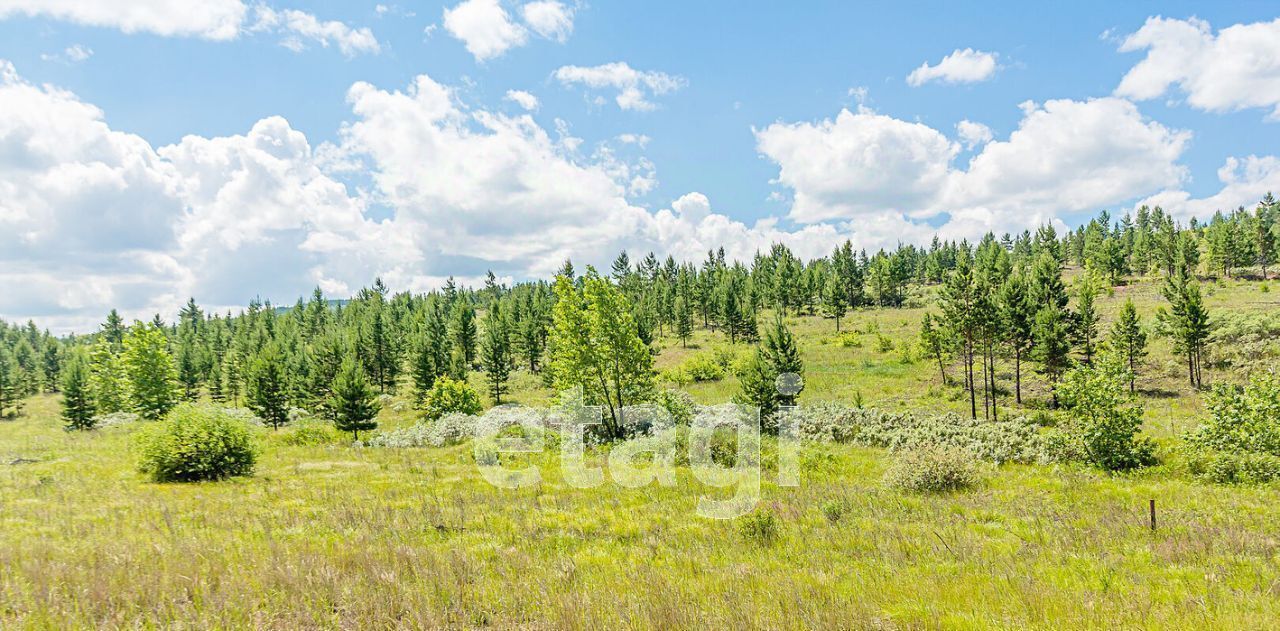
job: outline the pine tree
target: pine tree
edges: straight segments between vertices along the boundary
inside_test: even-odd
[[[502,395],[508,392],[508,385],[511,369],[511,350],[509,330],[509,324],[502,311],[500,302],[495,300],[490,307],[486,316],[481,354],[490,396],[493,398],[495,405],[500,405]]]
[[[944,359],[949,345],[945,329],[941,327],[935,327],[933,315],[926,312],[922,319],[920,334],[920,343],[928,355],[936,360],[940,373],[943,385],[948,383]]]
[[[221,367],[222,371],[220,376],[225,399],[235,406],[240,405],[240,397],[243,391],[243,371],[241,355],[236,349],[229,349],[224,358]]]
[[[835,319],[836,333],[840,333],[840,323],[847,310],[847,297],[845,289],[842,285],[838,276],[833,272],[828,274],[822,288],[822,309],[825,316]]]
[[[16,363],[8,350],[4,345],[0,343],[0,418],[15,416],[19,413],[21,396],[16,371]]]
[[[1187,364],[1190,385],[1195,388],[1203,387],[1201,371],[1203,351],[1210,332],[1209,314],[1204,306],[1198,283],[1192,280],[1184,269],[1179,269],[1178,273],[1167,279],[1162,293],[1170,305],[1170,310],[1160,314],[1174,340],[1175,351],[1185,356]]]
[[[62,358],[61,347],[57,340],[51,337],[46,337],[42,344],[42,369],[45,379],[45,387],[48,392],[58,392],[60,388],[62,364]]]
[[[790,374],[803,377],[804,367],[796,343],[795,339],[790,330],[785,324],[781,312],[775,315],[774,324],[767,333],[764,343],[767,358],[775,376]],[[797,385],[801,389],[791,393],[779,393],[777,399],[778,406],[793,406],[803,387],[803,381],[799,380]]]
[[[153,323],[145,324],[136,321],[124,340],[123,364],[128,385],[129,403],[132,410],[146,420],[157,420],[165,416],[178,402],[178,384],[177,373],[164,330]]]
[[[94,427],[95,406],[92,397],[87,366],[82,356],[76,355],[64,370],[62,389],[63,393],[62,408],[62,416],[67,430],[88,430]]]
[[[449,332],[453,349],[460,359],[465,370],[460,377],[465,379],[465,371],[474,365],[477,351],[477,329],[475,321],[475,310],[466,300],[458,302],[454,309],[451,326]]]
[[[246,398],[248,407],[260,418],[275,430],[289,421],[288,388],[285,373],[285,361],[277,343],[273,342],[266,345],[253,359],[246,374]]]
[[[1147,336],[1142,327],[1133,300],[1129,299],[1124,303],[1117,320],[1113,325],[1110,338],[1110,345],[1119,355],[1127,367],[1130,393],[1134,393],[1136,389],[1135,383],[1139,364],[1146,355]]]
[[[335,427],[340,431],[349,431],[353,433],[353,439],[358,441],[360,431],[370,431],[377,428],[376,416],[381,409],[377,397],[368,383],[360,366],[357,362],[348,359],[343,364],[333,384],[333,392],[330,407],[333,411]]]
[[[1066,315],[1052,302],[1041,307],[1037,313],[1033,327],[1033,336],[1035,343],[1031,352],[1031,358],[1039,364],[1039,372],[1045,376],[1050,388],[1054,407],[1058,407],[1057,388],[1057,381],[1070,365],[1070,354],[1069,328]]]
[[[1087,273],[1081,276],[1077,288],[1077,306],[1074,330],[1076,342],[1080,347],[1084,355],[1086,364],[1091,366],[1095,352],[1095,341],[1097,337],[1099,316],[1096,309],[1096,298],[1099,293],[1099,289],[1091,274]]]
[[[1035,317],[1035,305],[1031,303],[1024,271],[1019,271],[1010,275],[1002,287],[999,299],[1002,324],[1004,328],[1004,337],[1013,353],[1015,364],[1015,399],[1018,404],[1022,404],[1021,385],[1022,363],[1030,351],[1033,341],[1032,329]]]
[[[106,342],[119,348],[123,343],[125,333],[125,329],[123,320],[116,309],[112,309],[108,315],[106,320],[102,327],[102,335]]]
[[[682,347],[687,348],[687,343],[692,334],[693,328],[693,312],[689,302],[682,294],[676,298],[675,307],[675,319],[674,326],[676,335],[680,339]]]

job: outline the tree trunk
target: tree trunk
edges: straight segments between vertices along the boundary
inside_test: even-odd
[[[1022,404],[1021,393],[1020,372],[1021,348],[1015,348],[1015,382],[1016,402],[1020,405]]]

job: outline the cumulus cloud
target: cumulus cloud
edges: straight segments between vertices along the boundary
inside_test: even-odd
[[[528,36],[527,30],[512,20],[510,15],[497,0],[465,0],[452,8],[444,8],[443,13],[444,28],[454,37],[463,42],[467,50],[480,62],[500,56],[510,49],[525,44]]]
[[[16,16],[40,17],[99,27],[114,28],[126,33],[145,33],[173,37],[194,37],[218,41],[233,40],[248,32],[270,31],[284,35],[283,45],[294,50],[305,48],[304,39],[326,46],[334,45],[347,55],[379,52],[381,46],[368,28],[355,29],[339,21],[322,21],[311,14],[295,10],[278,11],[265,4],[256,4],[252,9],[242,0],[96,0],[88,2],[81,0],[0,0],[0,19]],[[81,61],[68,49],[67,59]]]
[[[615,101],[621,110],[648,111],[655,109],[656,105],[650,99],[654,96],[660,96],[681,89],[687,82],[681,77],[654,71],[637,71],[624,62],[614,62],[591,67],[573,66],[563,66],[555,71],[554,77],[566,87],[578,84],[594,89],[612,89],[616,91]]]
[[[1185,220],[1196,218],[1207,220],[1217,211],[1227,212],[1242,206],[1251,209],[1266,192],[1280,191],[1280,158],[1273,156],[1259,156],[1251,155],[1244,158],[1229,157],[1216,174],[1223,187],[1217,192],[1204,198],[1194,198],[1186,190],[1165,190],[1138,201],[1135,205],[1160,206],[1175,216]]]
[[[264,119],[245,135],[207,139],[189,135],[178,144],[156,149],[140,137],[110,129],[102,111],[65,91],[24,81],[7,61],[0,64],[0,164],[0,285],[0,317],[36,316],[61,329],[87,330],[110,307],[120,307],[129,316],[143,318],[154,312],[169,313],[190,294],[210,305],[244,304],[247,291],[292,298],[304,287],[332,279],[362,282],[378,270],[414,264],[414,248],[404,247],[407,236],[364,218],[367,202],[321,172],[304,136],[281,118]],[[245,277],[255,278],[255,289],[245,287]]]
[[[1122,52],[1146,51],[1146,57],[1125,74],[1115,92],[1119,96],[1140,100],[1159,98],[1176,85],[1192,107],[1213,112],[1222,112],[1253,108],[1271,109],[1270,118],[1280,119],[1280,19],[1249,24],[1238,24],[1222,29],[1215,36],[1209,23],[1195,18],[1186,20],[1152,17],[1136,32],[1125,38],[1119,47]]]
[[[562,3],[552,0],[541,0],[525,4],[521,9],[524,22],[535,32],[542,37],[563,43],[567,40],[573,29],[574,10]]]
[[[990,79],[998,69],[997,54],[966,48],[956,50],[942,59],[937,65],[931,65],[926,62],[909,74],[906,80],[909,85],[917,87],[932,81],[954,84],[959,83],[975,83]]]
[[[992,140],[994,136],[992,130],[987,126],[981,123],[974,122],[966,119],[959,122],[956,126],[957,133],[967,148],[971,150],[977,146],[984,144]]]
[[[295,51],[300,51],[306,48],[305,41],[311,41],[324,47],[335,46],[346,56],[351,57],[361,53],[379,53],[382,47],[369,28],[354,29],[339,21],[323,21],[308,13],[295,10],[277,11],[261,5],[257,10],[258,20],[254,27],[255,30],[272,30],[285,36],[281,44]]]
[[[0,0],[0,18],[21,15],[50,18],[91,26],[115,28],[127,33],[146,32],[164,36],[188,36],[216,40],[228,40],[236,38],[240,33],[249,9],[242,0],[192,0],[186,1],[160,0],[100,0],[89,2],[81,0]]]
[[[964,169],[952,164],[959,147],[931,127],[870,112],[852,113],[843,110],[834,120],[790,124],[778,123],[756,132],[759,151],[780,166],[777,182],[793,191],[791,218],[806,223],[835,219],[858,220],[891,210],[915,219],[947,215],[942,234],[973,236],[988,230],[1008,230],[1032,227],[1063,213],[1098,209],[1181,184],[1186,179],[1186,169],[1177,163],[1190,138],[1189,132],[1174,130],[1144,118],[1132,103],[1115,97],[1084,101],[1054,100],[1042,104],[1023,103],[1024,119],[1007,140],[989,141]]]
[[[506,100],[514,102],[526,110],[531,111],[537,110],[539,106],[539,101],[536,96],[526,91],[520,90],[508,90],[505,95]]]

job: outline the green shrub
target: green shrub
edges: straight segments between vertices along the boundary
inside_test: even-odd
[[[881,334],[877,334],[877,344],[876,348],[878,352],[885,353],[893,351],[895,347],[895,345],[891,337]]]
[[[893,412],[852,407],[830,402],[819,402],[800,406],[796,413],[799,436],[806,441],[844,443],[901,450],[911,450],[930,447],[944,447],[960,450],[973,458],[998,463],[1011,462],[1028,463],[1040,460],[1042,443],[1036,427],[1023,418],[1005,417],[998,421],[971,418],[954,414],[930,415],[907,412]]]
[[[1081,366],[1068,371],[1058,388],[1058,394],[1067,411],[1068,423],[1064,430],[1069,440],[1077,441],[1085,462],[1109,471],[1127,470],[1155,464],[1154,443],[1149,438],[1137,436],[1142,426],[1143,409],[1128,391],[1128,373],[1115,357],[1105,356],[1100,358],[1096,366]]]
[[[426,394],[423,401],[424,416],[427,420],[434,421],[448,414],[455,413],[469,415],[478,415],[482,410],[482,404],[478,393],[466,382],[455,380],[448,377],[440,377]]]
[[[771,546],[778,540],[780,533],[779,519],[768,509],[761,509],[739,519],[738,526],[739,532],[743,539],[752,544],[760,546]]]
[[[1218,484],[1256,484],[1273,482],[1280,480],[1280,457],[1271,454],[1259,453],[1235,453],[1193,449],[1188,453],[1188,469],[1192,475]]]
[[[839,346],[847,348],[861,348],[863,344],[860,334],[855,332],[846,332],[836,337],[836,342]]]
[[[139,456],[138,469],[157,482],[184,482],[222,479],[234,476],[251,475],[256,461],[258,447],[252,431],[248,425],[215,408],[183,405],[175,409],[166,420],[148,426],[141,430],[135,439]]]
[[[676,425],[687,426],[691,424],[696,405],[691,395],[686,392],[679,390],[666,389],[658,391],[654,398],[654,403],[668,412]]]
[[[979,480],[979,474],[971,456],[966,453],[955,449],[923,448],[898,453],[885,474],[885,481],[890,487],[905,491],[928,493],[940,493],[968,489],[976,485]]]
[[[840,522],[847,510],[846,503],[838,500],[829,500],[821,506],[822,513],[829,523],[834,524]]]
[[[331,423],[320,421],[309,420],[296,423],[293,427],[280,434],[279,440],[284,444],[294,446],[316,446],[337,444],[343,442],[344,436]]]
[[[712,357],[705,354],[698,354],[692,356],[683,362],[682,369],[693,382],[704,382],[720,380],[724,375],[725,368]]]

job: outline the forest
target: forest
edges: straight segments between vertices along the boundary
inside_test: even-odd
[[[1269,193],[1258,205],[1183,224],[1157,206],[1116,217],[1105,212],[1063,235],[1047,224],[1036,231],[867,252],[847,241],[824,258],[803,261],[781,243],[747,261],[728,260],[722,248],[695,262],[620,252],[607,270],[566,261],[554,279],[444,287],[424,294],[391,291],[379,278],[351,297],[314,293],[289,307],[256,300],[237,312],[211,313],[191,298],[173,320],[128,321],[113,309],[97,330],[58,338],[34,323],[0,323],[0,485],[7,507],[4,547],[12,550],[25,533],[42,533],[35,555],[0,554],[1,619],[61,625],[132,624],[157,605],[171,624],[513,626],[529,621],[581,627],[629,622],[661,627],[703,621],[711,602],[721,624],[831,623],[845,616],[885,615],[909,627],[938,621],[910,604],[918,595],[955,604],[955,623],[1082,624],[1098,615],[1126,624],[1258,623],[1275,617],[1276,483],[1280,478],[1280,306],[1273,297],[1280,205]],[[624,442],[659,432],[623,411],[650,404],[669,414],[674,445],[686,446],[691,417],[731,402],[760,409],[759,466],[776,472],[781,418],[790,413],[802,444],[800,487],[764,483],[763,498],[749,513],[722,524],[696,518],[689,507],[699,494],[684,455],[673,455],[675,487],[572,489],[556,478],[507,495],[478,481],[476,463],[516,466],[556,454],[494,455],[470,439],[485,409],[518,402],[552,435],[569,391],[603,413],[589,434],[588,459],[603,461]],[[725,574],[738,573],[740,606],[719,606]],[[126,588],[118,584],[144,562],[169,570]],[[732,467],[731,435],[712,440],[712,458]],[[948,580],[976,567],[1003,568],[967,585]],[[625,592],[610,602],[585,601],[588,586]],[[791,606],[768,597],[772,585],[796,591]],[[519,591],[507,576],[523,573],[542,590]],[[152,551],[130,520],[161,533]],[[250,559],[265,553],[289,570],[259,568]],[[798,576],[787,563],[818,568],[813,576]]]

